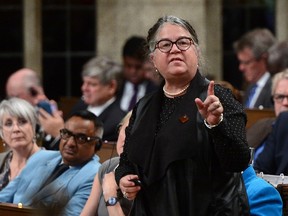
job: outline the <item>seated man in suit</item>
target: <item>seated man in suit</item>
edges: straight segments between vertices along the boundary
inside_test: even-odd
[[[15,203],[21,203],[25,206],[29,206],[52,212],[50,215],[65,215],[70,216],[75,215],[79,215],[87,200],[91,191],[94,178],[100,166],[99,157],[95,155],[95,151],[101,147],[101,138],[103,134],[103,123],[92,113],[86,110],[75,113],[67,120],[64,127],[60,132],[61,136],[60,147],[60,151],[55,151],[43,150],[36,153],[28,160],[26,167],[22,170],[21,174],[8,184],[5,189],[0,192],[0,202]],[[62,170],[62,173],[58,173],[59,164],[61,168],[66,166],[66,171]]]
[[[255,150],[254,160],[256,160],[258,156],[263,150],[267,139],[272,130],[272,126],[275,120],[275,118],[265,118],[258,121],[250,127],[247,131],[247,139],[249,146],[250,146],[256,149]],[[287,87],[288,83],[288,69],[285,70],[280,72],[279,72],[273,76],[272,83],[272,92],[271,90],[272,99],[274,106],[275,117],[277,118],[281,112],[286,111],[288,111],[288,101],[287,99],[288,91]]]
[[[284,175],[288,175],[288,159],[287,155],[288,149],[288,129],[287,125],[288,119],[288,112],[281,112],[277,118],[273,127],[273,129],[267,140],[264,148],[255,161],[254,166],[255,170],[259,172],[263,172],[265,174],[280,175],[282,172]],[[288,101],[288,96],[286,93],[284,100]]]
[[[122,67],[118,64],[112,60],[106,57],[99,56],[89,60],[83,67],[82,76],[83,83],[81,89],[83,94],[82,98],[72,109],[72,113],[78,110],[86,109],[92,112],[97,115],[104,125],[103,141],[116,141],[118,135],[116,130],[119,123],[126,113],[120,107],[119,101],[117,100],[116,95],[118,89],[120,76],[122,71]]]

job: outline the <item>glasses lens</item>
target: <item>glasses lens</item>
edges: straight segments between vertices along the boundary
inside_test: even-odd
[[[168,40],[161,40],[163,41],[159,41],[158,46],[159,49],[163,52],[169,52],[172,46],[172,42]]]
[[[88,137],[84,135],[75,135],[76,142],[79,144],[83,144],[87,142],[88,142]]]
[[[176,41],[176,43],[177,47],[181,50],[183,51],[188,49],[191,45],[191,40],[187,38],[182,38]]]
[[[283,102],[283,101],[286,97],[288,100],[288,95],[286,96],[287,95],[276,94],[275,93],[274,98],[275,101],[280,103]]]
[[[69,132],[65,129],[61,129],[60,131],[60,135],[62,139],[69,139],[71,136]]]

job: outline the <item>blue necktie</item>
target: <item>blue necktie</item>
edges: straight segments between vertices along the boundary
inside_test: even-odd
[[[257,88],[257,84],[254,84],[251,88],[249,92],[249,95],[246,101],[245,106],[246,108],[250,108],[250,104],[252,100]]]

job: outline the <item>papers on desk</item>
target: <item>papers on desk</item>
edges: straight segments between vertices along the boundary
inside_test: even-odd
[[[265,180],[269,183],[273,185],[276,189],[277,185],[282,184],[288,184],[288,176],[284,176],[284,174],[276,175],[271,175],[265,174],[262,172],[258,173],[257,172],[257,176],[264,179]]]

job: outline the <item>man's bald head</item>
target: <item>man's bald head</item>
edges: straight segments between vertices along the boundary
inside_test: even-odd
[[[43,89],[41,85],[40,79],[36,72],[32,70],[27,68],[23,68],[11,74],[6,83],[6,95],[9,97],[18,97],[26,100],[32,104],[34,105],[38,103],[39,100],[38,97],[45,99],[46,97],[44,94]]]

